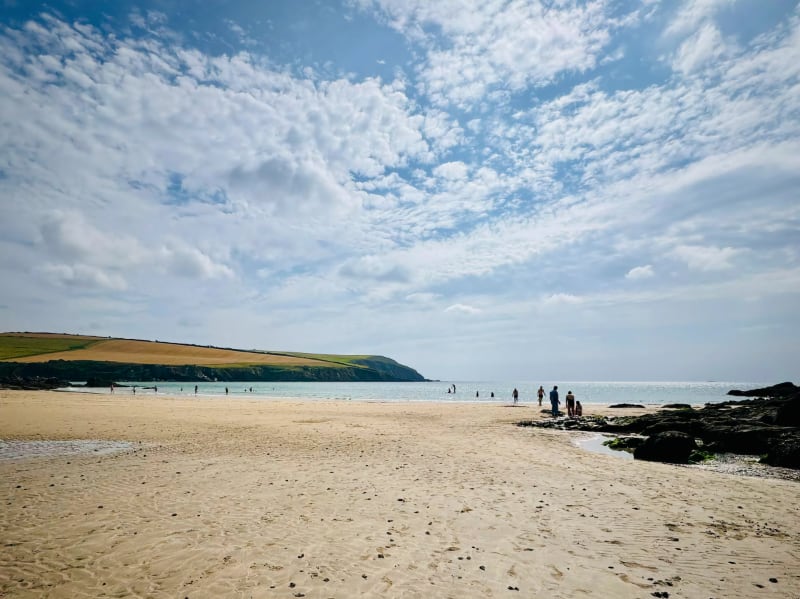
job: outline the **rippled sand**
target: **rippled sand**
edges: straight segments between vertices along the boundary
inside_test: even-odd
[[[0,438],[9,441],[107,441],[133,444],[114,453],[87,452],[0,461],[3,508],[0,512],[0,596],[17,597],[523,597],[648,597],[668,591],[670,597],[799,597],[800,517],[797,482],[754,478],[597,455],[576,447],[568,434],[513,426],[517,420],[541,417],[538,408],[478,405],[127,398],[65,393],[0,391]]]

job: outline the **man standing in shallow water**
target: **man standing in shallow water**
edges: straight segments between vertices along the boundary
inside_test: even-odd
[[[558,407],[560,402],[559,400],[558,387],[554,386],[549,395],[551,404],[553,418],[558,417]]]

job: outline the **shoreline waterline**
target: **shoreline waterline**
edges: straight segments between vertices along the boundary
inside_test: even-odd
[[[127,395],[151,395],[167,395],[179,397],[217,398],[222,397],[264,400],[284,399],[404,402],[476,403],[495,405],[507,403],[512,404],[512,390],[516,388],[520,394],[520,404],[538,406],[536,391],[540,384],[546,392],[541,408],[549,407],[548,394],[553,385],[558,385],[562,404],[567,391],[572,391],[583,405],[612,405],[618,403],[629,403],[647,405],[663,405],[673,403],[696,405],[724,402],[731,398],[726,393],[732,389],[750,389],[766,385],[761,382],[722,381],[718,382],[568,382],[547,383],[500,381],[357,382],[250,382],[244,381],[214,382],[120,381],[121,387],[115,387],[114,394]],[[77,384],[61,390],[88,393],[110,393],[110,388],[87,388]],[[447,393],[455,384],[456,392]]]

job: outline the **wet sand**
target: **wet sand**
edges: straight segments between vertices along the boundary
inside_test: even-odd
[[[619,459],[581,450],[568,433],[513,426],[517,420],[543,417],[540,408],[461,404],[272,401],[105,396],[51,392],[0,391],[0,440],[133,442],[133,449],[0,460],[0,596],[15,597],[582,597],[800,597],[800,514],[798,482],[737,476],[718,472]]]

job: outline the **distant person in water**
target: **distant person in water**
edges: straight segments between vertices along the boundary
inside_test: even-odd
[[[582,416],[582,406],[580,401],[576,401],[575,410],[575,414],[578,418]]]
[[[552,414],[553,418],[558,417],[558,410],[560,402],[559,397],[558,391],[558,387],[554,386],[549,395],[551,405]]]
[[[136,394],[136,385],[135,387],[134,385],[132,390],[134,395]]]
[[[450,394],[451,394],[451,387],[448,387],[447,393]]]
[[[514,388],[512,393],[513,403],[515,406],[518,402],[518,400],[519,396],[517,388]]]
[[[194,388],[194,392],[196,395],[198,391],[198,387],[196,384]]]
[[[476,398],[479,397],[479,393],[480,392],[476,391]]]
[[[490,397],[493,398],[495,397],[494,392],[491,392],[491,393]]]
[[[542,386],[540,386],[537,392],[538,402],[539,406],[541,406],[544,395],[544,390]]]
[[[158,387],[156,386],[154,386],[154,391],[157,395],[158,389]]]
[[[575,417],[575,397],[570,389],[566,396],[566,402],[567,412],[569,417]]]
[[[115,384],[111,383],[110,388],[110,393],[113,394],[114,392],[114,385]]]
[[[228,387],[225,387],[225,393],[227,396],[229,392]]]

